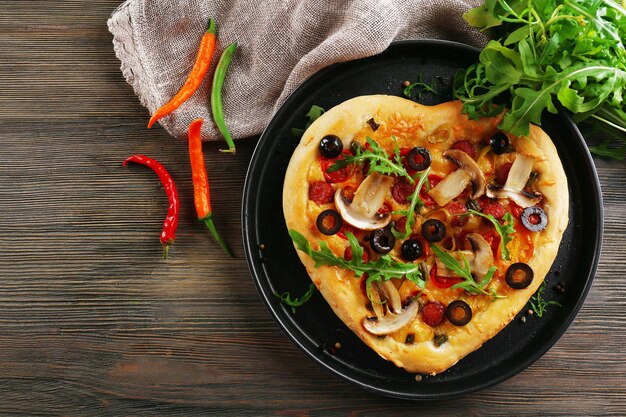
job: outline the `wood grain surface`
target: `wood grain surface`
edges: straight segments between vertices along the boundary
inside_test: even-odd
[[[0,1],[0,415],[112,415],[137,416],[160,415],[281,416],[338,415],[363,416],[394,415],[626,415],[626,243],[626,162],[595,159],[603,189],[606,221],[601,261],[590,295],[569,330],[547,354],[522,373],[490,389],[452,401],[413,403],[371,395],[318,367],[283,335],[264,307],[250,277],[242,249],[240,216],[243,182],[256,140],[240,140],[236,157],[220,155],[216,143],[205,147],[217,223],[236,253],[235,260],[225,257],[194,217],[186,145],[168,137],[163,128],[145,129],[148,115],[122,77],[105,22],[120,0]],[[145,153],[161,160],[179,183],[182,210],[178,238],[167,261],[162,259],[158,237],[167,202],[155,174],[140,166],[122,168],[121,161],[132,153]]]

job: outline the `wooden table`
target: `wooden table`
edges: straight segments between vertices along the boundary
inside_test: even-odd
[[[452,401],[418,404],[371,395],[332,375],[312,362],[280,332],[262,303],[249,274],[242,248],[240,218],[242,187],[255,139],[240,141],[236,158],[220,157],[215,144],[205,147],[219,227],[236,252],[235,260],[223,256],[194,217],[185,144],[171,138],[161,129],[145,129],[148,115],[122,77],[105,22],[120,0],[1,1],[0,6],[0,305],[0,413],[7,415],[291,415],[400,415],[424,411],[430,415],[458,414],[463,415],[626,414],[626,263],[623,252],[626,247],[626,163],[595,159],[603,187],[606,220],[603,252],[594,285],[575,322],[555,346],[529,369],[491,389]],[[162,260],[158,237],[167,201],[153,173],[140,167],[122,168],[121,161],[132,153],[145,153],[158,158],[168,167],[179,184],[182,208],[178,239],[168,260]]]

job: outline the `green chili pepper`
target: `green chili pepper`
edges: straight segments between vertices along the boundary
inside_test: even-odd
[[[217,65],[213,79],[211,97],[211,107],[214,121],[221,133],[224,137],[229,147],[227,150],[219,150],[222,152],[235,153],[236,151],[234,142],[226,125],[224,117],[222,99],[222,90],[227,68],[237,47],[237,43],[232,43],[224,50]]]

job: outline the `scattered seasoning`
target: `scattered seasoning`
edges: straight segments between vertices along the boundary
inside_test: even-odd
[[[534,312],[532,309],[528,309],[527,312],[528,315],[531,316],[535,313]]]
[[[214,121],[225,140],[229,148],[225,150],[219,150],[222,152],[235,154],[236,151],[234,142],[225,122],[222,101],[222,90],[228,66],[237,47],[237,43],[232,43],[223,51],[214,73],[211,95],[211,107]]]
[[[339,350],[342,346],[340,342],[336,342],[334,345],[335,349]]]
[[[370,118],[367,122],[367,123],[375,132],[379,127],[380,125],[373,119],[375,118]]]
[[[164,166],[155,160],[145,155],[136,154],[129,157],[123,161],[122,165],[127,166],[128,162],[138,163],[146,166],[153,170],[159,177],[167,196],[169,204],[168,210],[160,237],[160,240],[163,246],[163,257],[167,258],[169,247],[175,240],[175,233],[178,226],[179,206],[179,201],[177,189],[172,178]]]
[[[402,87],[409,87],[411,83],[409,82],[411,81],[406,80],[408,81],[404,81],[402,85],[404,86]]]
[[[266,246],[264,243],[259,243],[258,245],[258,249],[261,250],[265,250]]]
[[[526,320],[526,316],[522,316],[520,320],[521,320],[522,323],[525,323],[527,319]]]
[[[204,120],[200,118],[192,122],[189,127],[188,134],[188,143],[194,193],[194,202],[198,218],[201,221],[205,224],[218,244],[229,256],[233,257],[233,253],[217,231],[213,219],[210,195],[210,188],[206,169],[205,165],[201,139],[201,128]]]
[[[415,337],[416,336],[412,333],[408,333],[405,339],[405,344],[406,344],[410,345],[414,343]]]
[[[147,127],[150,128],[160,119],[174,112],[178,107],[192,96],[201,84],[209,67],[214,52],[216,41],[215,21],[211,18],[209,21],[209,26],[202,37],[196,59],[191,71],[182,87],[170,101],[159,108],[150,119]]]
[[[556,286],[554,289],[560,294],[564,294],[566,290],[565,285],[566,284],[562,281],[560,281]]]
[[[436,347],[440,347],[442,345],[447,342],[448,338],[446,334],[435,334],[433,341]]]
[[[418,382],[422,381],[423,378],[422,375],[418,374],[416,375],[415,376],[415,380]]]

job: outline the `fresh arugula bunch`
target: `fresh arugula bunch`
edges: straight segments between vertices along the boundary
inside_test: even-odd
[[[328,246],[325,241],[319,241],[320,251],[313,250],[307,239],[302,234],[292,229],[288,232],[297,248],[297,249],[307,254],[315,263],[316,268],[323,265],[330,266],[334,266],[353,271],[357,278],[362,276],[367,273],[366,289],[369,298],[372,282],[385,281],[395,278],[405,278],[415,283],[418,287],[423,289],[425,285],[422,275],[421,269],[419,264],[408,264],[397,262],[389,255],[382,255],[376,260],[372,260],[366,263],[362,261],[363,253],[363,249],[354,235],[350,232],[346,233],[353,255],[351,260],[346,260],[342,257],[337,257]]]
[[[538,317],[542,317],[544,313],[549,305],[555,305],[562,308],[562,305],[555,301],[545,301],[542,294],[545,289],[546,285],[545,280],[540,286],[535,294],[530,298],[529,302],[534,312]]]
[[[291,307],[292,312],[294,313],[296,312],[296,308],[301,306],[307,302],[311,298],[314,293],[316,289],[315,285],[311,283],[308,290],[304,293],[302,297],[297,298],[292,298],[290,292],[283,292],[282,294],[274,293],[274,295],[278,298],[285,304]]]
[[[507,213],[503,216],[504,224],[501,224],[492,214],[485,214],[472,209],[471,208],[468,212],[488,219],[494,226],[501,238],[500,245],[502,260],[508,261],[510,258],[510,253],[507,247],[508,243],[513,240],[513,236],[515,233],[513,218],[511,213]]]
[[[410,235],[415,223],[415,211],[421,208],[425,204],[420,197],[420,192],[427,178],[430,171],[430,167],[419,174],[419,180],[415,190],[409,197],[410,201],[409,209],[394,212],[394,214],[398,214],[406,216],[407,219],[404,231],[395,230],[395,227],[391,228],[392,234],[398,239],[404,240]]]
[[[475,281],[471,271],[469,263],[463,254],[461,253],[463,264],[459,262],[449,253],[435,244],[431,244],[430,247],[437,258],[449,269],[457,275],[461,277],[464,280],[454,285],[450,288],[461,288],[471,294],[479,294],[490,295],[493,299],[502,298],[506,298],[503,296],[499,296],[492,287],[489,292],[486,289],[493,277],[497,269],[495,266],[492,266],[481,280],[479,283]]]
[[[392,136],[394,143],[394,154],[393,159],[388,156],[386,152],[382,147],[369,137],[365,138],[370,147],[368,150],[361,146],[356,147],[356,155],[344,155],[342,159],[337,159],[327,170],[327,172],[333,172],[352,164],[361,164],[365,162],[369,162],[369,169],[368,174],[375,172],[385,175],[394,175],[406,178],[413,184],[415,180],[409,175],[406,169],[401,162],[400,150],[396,139]]]
[[[325,111],[322,107],[316,105],[312,105],[309,111],[307,112],[306,117],[308,120],[304,128],[305,129],[295,128],[291,128],[290,131],[291,135],[299,139],[304,133],[311,125],[314,121],[318,119]]]
[[[530,123],[540,124],[542,111],[557,112],[556,101],[573,113],[576,122],[592,118],[621,132],[621,140],[626,142],[626,110],[623,98],[626,93],[626,51],[622,39],[626,39],[626,11],[614,0],[485,0],[484,4],[463,15],[472,26],[490,31],[493,38],[480,53],[479,62],[457,73],[453,81],[454,96],[463,102],[464,110],[472,118],[493,116],[508,108],[498,128],[518,136],[528,135]]]

